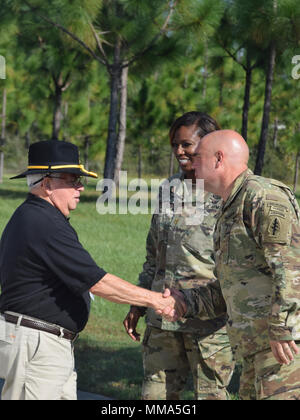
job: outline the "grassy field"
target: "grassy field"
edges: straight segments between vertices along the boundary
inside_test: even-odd
[[[142,381],[142,364],[140,344],[132,342],[125,333],[122,323],[129,309],[128,305],[119,305],[97,298],[92,304],[90,320],[75,345],[75,353],[78,376],[78,385],[81,390],[102,394],[117,399],[139,399]],[[96,202],[100,193],[96,191],[96,182],[91,180],[86,187],[78,207],[71,215],[71,223],[76,230],[82,244],[90,253],[97,263],[107,271],[119,276],[135,284],[145,258],[145,241],[151,218],[151,214],[135,215],[99,215],[96,210]],[[0,235],[14,210],[26,197],[27,189],[25,180],[9,180],[5,178],[4,183],[0,185]],[[191,382],[189,382],[183,398],[192,400],[193,396]],[[146,325],[142,319],[138,329],[142,334]]]

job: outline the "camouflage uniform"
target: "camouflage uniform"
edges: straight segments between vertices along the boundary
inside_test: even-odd
[[[231,377],[233,369],[232,353],[225,327],[226,322],[224,314],[214,320],[202,321],[198,319],[192,319],[171,323],[156,315],[149,307],[146,318],[147,326],[143,342],[144,379],[142,394],[142,399],[179,399],[179,394],[183,389],[190,371],[192,371],[194,382],[195,395],[197,399],[227,399],[226,389]],[[164,195],[164,188],[170,188],[167,182],[160,188],[159,201],[159,212],[154,212],[147,240],[147,255],[143,270],[139,277],[139,286],[161,292],[167,287],[181,288],[185,289],[210,283],[214,279],[213,272],[214,267],[213,254],[213,234],[217,212],[220,207],[220,199],[210,194],[206,194],[204,221],[199,225],[187,225],[188,218],[195,209],[193,201],[183,197],[186,193],[186,186],[182,175],[177,174],[169,180],[177,180],[176,187],[171,187],[171,195]],[[185,203],[183,210],[178,212],[177,203],[182,204],[183,198]]]
[[[288,366],[278,364],[272,354],[270,347],[270,340],[293,340],[299,343],[300,337],[300,210],[295,198],[290,189],[279,181],[256,176],[248,169],[238,177],[228,199],[224,204],[216,226],[215,237],[216,272],[219,283],[215,282],[209,289],[184,292],[188,305],[187,316],[194,316],[197,312],[202,320],[220,314],[214,307],[222,309],[222,293],[224,297],[223,308],[227,307],[228,320],[227,329],[233,352],[243,363],[243,371],[241,381],[241,398],[246,399],[300,399],[300,356],[296,356],[294,362]]]

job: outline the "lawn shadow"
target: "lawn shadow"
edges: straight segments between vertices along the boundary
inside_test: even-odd
[[[0,188],[0,198],[11,199],[25,199],[28,193],[28,191],[21,190],[5,189]]]
[[[131,347],[125,347],[121,349],[102,347],[100,343],[83,339],[79,339],[75,346],[75,354],[76,368],[78,376],[78,389],[98,394],[105,395],[114,399],[123,399],[127,400],[131,399],[135,400],[140,399],[141,388],[143,376],[143,372],[141,350],[141,346]]]
[[[141,346],[129,347],[118,349],[103,347],[98,342],[83,339],[79,339],[75,346],[75,353],[76,367],[78,375],[78,389],[102,395],[119,400],[140,400],[143,376],[143,366],[142,361]],[[233,396],[237,396],[239,388],[240,366],[237,365],[227,391]],[[192,379],[190,376],[182,397],[186,399],[193,399],[193,384]]]

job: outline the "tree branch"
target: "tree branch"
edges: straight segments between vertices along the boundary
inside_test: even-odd
[[[64,80],[63,81],[62,86],[61,88],[62,92],[66,91],[71,84],[72,83],[72,79],[70,79],[71,73],[71,71],[69,71],[66,76]]]
[[[99,50],[103,56],[107,67],[109,66],[109,62],[108,61],[107,56],[102,45],[102,42],[98,34],[97,33],[95,28],[93,24],[89,21],[89,25],[91,29],[93,34],[96,41],[97,46]],[[110,44],[106,42],[109,46]]]
[[[168,27],[172,14],[173,14],[179,0],[175,0],[177,1],[170,1],[169,3],[170,9],[168,14],[161,28],[158,33],[157,33],[146,47],[135,55],[128,59],[126,63],[124,63],[121,67],[123,68],[128,66],[129,67],[132,63],[145,54],[150,50],[151,50],[158,40],[166,31]]]
[[[74,34],[67,29],[62,25],[58,23],[53,22],[52,20],[42,15],[38,12],[36,12],[36,8],[35,8],[29,4],[26,0],[24,0],[24,2],[32,11],[33,12],[43,20],[55,27],[59,29],[65,33],[82,46],[91,56],[102,64],[106,66],[107,66],[107,63],[100,57],[84,42]]]
[[[240,46],[233,54],[218,38],[217,40],[218,44],[220,45],[223,50],[224,48],[224,50],[228,55],[229,56],[246,71],[248,71],[247,70],[246,66],[237,59],[236,54],[243,46]]]

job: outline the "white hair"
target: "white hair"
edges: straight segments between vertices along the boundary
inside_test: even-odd
[[[35,187],[39,186],[40,183],[44,177],[44,174],[40,174],[41,173],[37,174],[30,174],[26,176],[27,180],[27,184],[30,190]],[[40,182],[36,182],[39,181],[40,179]]]

